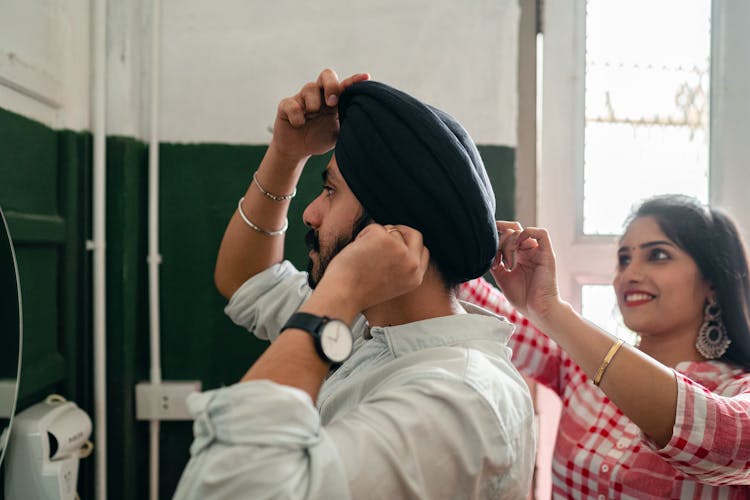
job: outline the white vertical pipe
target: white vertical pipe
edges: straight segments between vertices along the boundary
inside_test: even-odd
[[[161,262],[159,251],[159,140],[159,64],[160,4],[159,0],[153,0],[152,7],[151,74],[149,160],[149,205],[148,212],[149,228],[148,254],[149,276],[150,343],[150,380],[152,384],[160,384],[162,380],[160,354],[160,331],[159,266]],[[160,424],[159,420],[150,420],[150,500],[158,500],[159,480],[159,446]]]
[[[93,324],[95,431],[96,448],[95,463],[95,487],[97,500],[107,500],[107,481],[106,372],[106,276],[105,272],[106,242],[106,205],[105,201],[106,177],[106,47],[107,19],[106,0],[93,0],[92,55],[93,74],[92,95],[93,165],[93,246]]]

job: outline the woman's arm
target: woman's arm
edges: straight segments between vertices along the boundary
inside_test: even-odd
[[[615,405],[660,447],[666,445],[672,437],[677,407],[677,385],[674,372],[654,359],[627,345],[621,345],[606,367],[601,366],[617,339],[585,320],[559,297],[556,281],[554,253],[546,229],[530,228],[519,231],[516,223],[497,222],[501,235],[500,248],[493,267],[493,275],[509,300],[539,328],[550,336],[590,378],[594,379],[601,367],[606,369],[600,376],[600,387]]]
[[[651,448],[675,468],[705,483],[716,485],[735,484],[750,484],[750,399],[750,374],[735,370],[734,380],[717,388],[717,394],[680,373],[676,374],[678,391],[676,419],[672,439],[663,447],[650,443]],[[725,365],[717,369],[728,370]]]

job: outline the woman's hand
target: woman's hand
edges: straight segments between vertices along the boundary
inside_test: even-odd
[[[551,311],[561,303],[556,282],[555,257],[548,234],[545,229],[530,227],[523,229],[518,222],[497,221],[496,224],[500,238],[499,248],[491,269],[492,274],[504,294],[523,314],[541,328]]]

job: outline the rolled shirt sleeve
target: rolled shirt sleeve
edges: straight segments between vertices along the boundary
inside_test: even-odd
[[[309,397],[303,391],[266,381],[243,382],[226,388],[191,396],[189,406],[195,418],[191,458],[175,494],[176,500],[253,498],[326,499],[439,498],[461,491],[461,498],[514,499],[524,497],[528,490],[534,443],[529,437],[532,415],[516,382],[508,380],[508,389],[494,396],[504,400],[508,409],[502,419],[476,388],[467,388],[466,381],[440,370],[417,375],[403,372],[351,410],[338,416],[324,427]]]
[[[300,273],[288,260],[283,262],[272,266],[246,281],[233,295],[225,308],[225,312],[234,323],[245,328],[256,335],[260,339],[273,341],[278,337],[281,328],[286,321],[312,293],[308,285],[306,273]],[[283,293],[278,288],[284,288]]]
[[[251,381],[212,391],[191,395],[188,401],[189,408],[194,417],[194,441],[191,447],[191,458],[183,474],[174,497],[179,500],[198,499],[227,499],[316,498],[345,499],[350,497],[343,466],[333,442],[322,433],[319,415],[308,395],[301,390],[267,381]]]
[[[286,322],[310,296],[312,291],[307,282],[307,273],[300,272],[287,260],[270,267],[246,281],[232,296],[224,310],[234,323],[246,329],[260,339],[273,342],[279,335],[281,329]],[[362,337],[367,328],[367,322],[363,315],[359,313],[350,328],[355,342]]]
[[[644,436],[646,444],[676,469],[703,482],[714,485],[737,484],[750,484],[750,375],[739,378],[722,391],[724,395],[713,392],[675,370],[678,394],[676,419],[671,440],[662,448]]]

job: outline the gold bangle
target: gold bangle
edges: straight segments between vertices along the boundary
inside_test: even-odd
[[[593,384],[598,387],[605,372],[608,366],[613,358],[624,342],[624,339],[618,339],[611,347],[603,359],[593,379]]]

